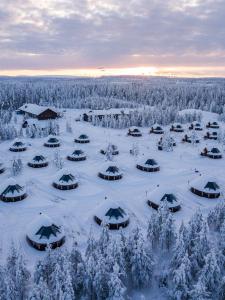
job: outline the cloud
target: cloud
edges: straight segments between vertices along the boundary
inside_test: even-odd
[[[159,67],[180,66],[198,66],[225,67],[225,19],[224,0],[171,0],[167,1],[161,0],[132,0],[128,1],[110,0],[26,0],[1,0],[0,5],[0,70],[31,69],[38,69],[97,68],[102,65],[109,68],[147,65]]]

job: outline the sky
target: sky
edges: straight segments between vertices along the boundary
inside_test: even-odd
[[[157,75],[198,77],[207,76],[225,77],[225,0],[0,0],[0,75],[64,75],[87,76],[118,75]]]

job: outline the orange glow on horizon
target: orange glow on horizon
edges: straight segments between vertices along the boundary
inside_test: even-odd
[[[174,67],[165,67],[143,66],[139,66],[137,67],[111,68],[74,69],[65,69],[43,70],[8,70],[0,71],[0,76],[63,76],[86,77],[91,77],[114,76],[158,76],[181,77],[225,77],[225,67],[198,67],[194,66]]]

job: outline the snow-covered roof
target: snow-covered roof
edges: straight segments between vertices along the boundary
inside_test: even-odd
[[[82,134],[76,139],[84,140],[88,140],[89,138],[86,134]]]
[[[18,182],[13,178],[9,178],[3,182],[0,187],[0,194],[5,197],[18,197],[24,195],[26,191],[24,186],[20,183]]]
[[[76,183],[77,183],[77,179],[75,175],[73,175],[73,173],[69,170],[64,168],[59,171],[58,171],[56,176],[54,182],[55,183],[59,185],[70,185]]]
[[[177,128],[183,128],[181,123],[173,123],[173,126]]]
[[[75,149],[72,153],[72,154],[68,156],[75,157],[80,157],[78,158],[85,157],[86,156],[83,150],[79,149]]]
[[[40,154],[36,154],[32,159],[30,162],[36,164],[41,164],[47,162],[47,161],[46,157]]]
[[[220,193],[220,188],[217,182],[219,181],[216,178],[212,177],[210,177],[202,175],[203,176],[199,176],[197,179],[193,180],[190,184],[190,186],[196,189],[196,190],[203,191],[207,193]]]
[[[53,135],[49,135],[47,139],[47,142],[46,143],[54,144],[58,144],[59,142],[58,138],[57,137]]]
[[[214,147],[207,153],[210,153],[214,155],[221,155],[221,152],[218,148]]]
[[[49,217],[42,213],[37,216],[37,217],[30,225],[27,234],[28,238],[33,241],[40,244],[48,244],[56,242],[60,240],[65,236],[63,228],[53,220]]]
[[[27,103],[23,105],[17,110],[19,110],[35,115],[39,115],[48,109],[49,109],[56,112],[57,114],[57,111],[53,108],[48,107],[30,103]]]
[[[22,140],[21,140],[17,138],[16,138],[13,143],[11,147],[12,148],[24,148],[25,146],[25,145]]]
[[[161,125],[160,125],[156,123],[152,126],[154,130],[163,130]]]
[[[114,176],[122,175],[122,173],[117,165],[111,162],[112,163],[105,164],[103,169],[100,173],[107,176],[107,175]]]
[[[140,129],[139,128],[135,126],[132,126],[128,129],[131,131],[136,131],[140,132]]]
[[[122,208],[120,204],[115,201],[109,200],[110,199],[105,199],[97,208],[95,214],[98,218],[107,224],[116,224],[126,222],[129,218],[128,212],[127,214],[124,209],[125,208]]]
[[[139,161],[141,162],[137,164],[141,166],[143,167],[154,168],[160,167],[159,166],[159,165],[154,159],[150,158],[146,159],[145,157],[144,159],[141,160],[143,161]]]
[[[177,192],[174,188],[168,187],[159,187],[154,190],[148,195],[149,200],[159,205],[161,205],[165,200],[167,203],[168,207],[175,207],[179,205],[180,205],[180,200],[179,202]]]

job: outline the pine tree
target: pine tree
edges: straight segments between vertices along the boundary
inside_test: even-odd
[[[49,289],[46,283],[43,279],[44,278],[40,278],[39,283],[37,284],[34,283],[32,289],[30,293],[29,299],[32,300],[53,300],[53,297],[50,290]]]
[[[153,256],[149,248],[147,249],[146,250],[145,243],[145,242],[139,228],[136,228],[133,232],[130,238],[133,241],[131,245],[130,263],[131,269],[131,279],[132,283],[135,288],[141,288],[148,287],[151,285],[151,281],[153,272]]]
[[[124,294],[126,289],[123,283],[120,278],[121,278],[121,274],[119,273],[119,269],[120,269],[117,263],[116,262],[113,268],[113,272],[110,275],[109,284],[108,282],[109,288],[109,294],[107,300],[124,300]]]

